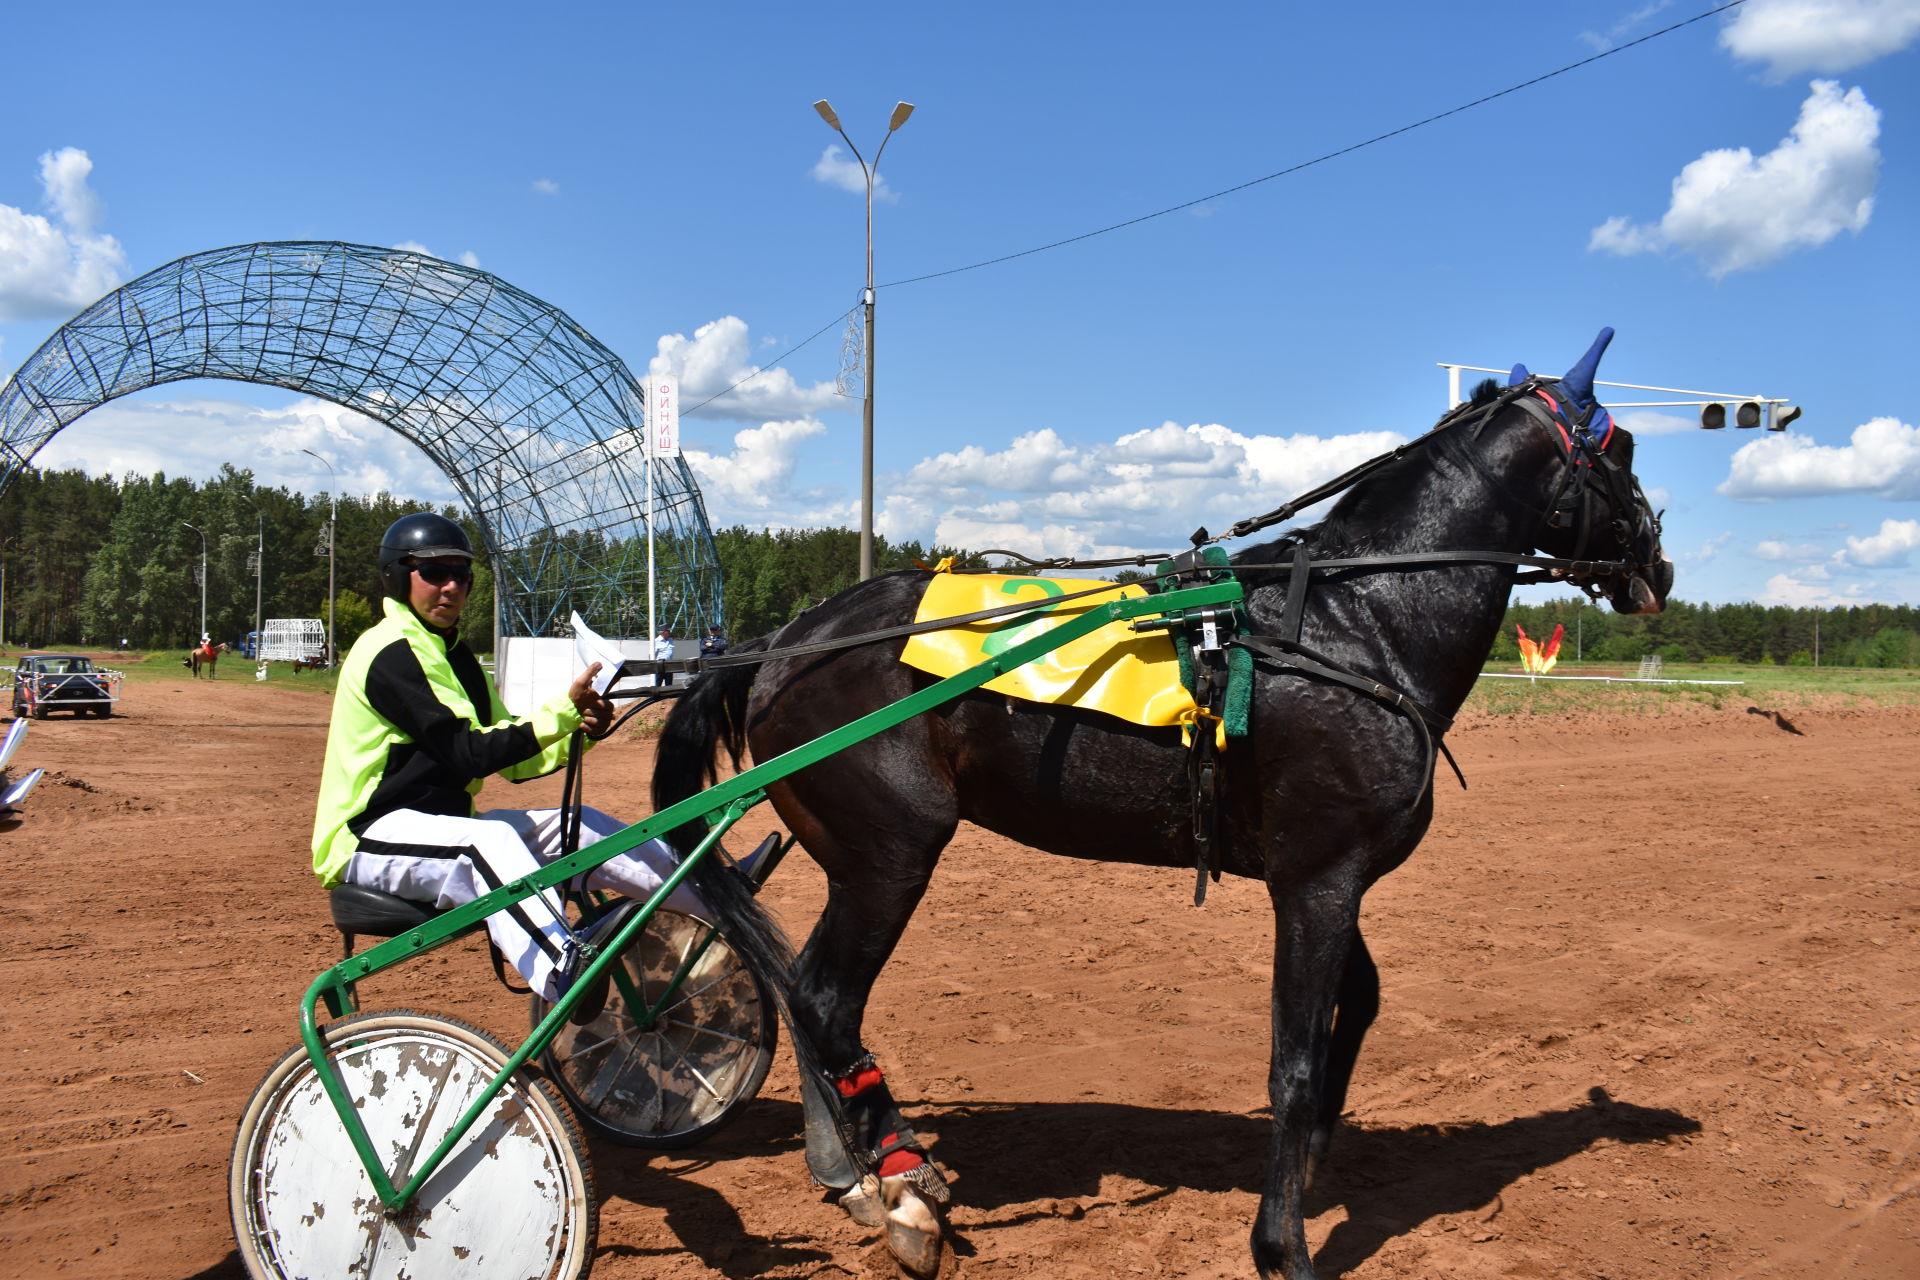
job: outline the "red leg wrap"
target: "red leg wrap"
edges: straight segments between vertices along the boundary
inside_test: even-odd
[[[878,1172],[881,1177],[892,1177],[907,1173],[926,1162],[919,1151],[902,1146],[903,1138],[898,1134],[891,1134],[883,1139],[878,1149],[880,1160]],[[869,1065],[844,1078],[834,1081],[836,1088],[844,1099],[852,1100],[870,1089],[884,1085],[883,1073],[877,1065]]]

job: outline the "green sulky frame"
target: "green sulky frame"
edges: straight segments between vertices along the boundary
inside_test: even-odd
[[[876,710],[551,863],[530,877],[515,881],[330,968],[315,979],[300,1004],[300,1033],[308,1055],[388,1214],[403,1210],[521,1067],[546,1049],[581,999],[637,937],[645,922],[741,817],[764,799],[766,786],[964,694],[1105,625],[1243,601],[1242,586],[1232,581],[1103,602],[986,661]],[[316,1013],[323,998],[333,1018],[353,1009],[352,983],[441,946],[491,915],[696,819],[705,820],[711,829],[652,896],[595,953],[581,976],[533,1031],[404,1185],[396,1187],[382,1164],[339,1075],[327,1058]],[[1007,630],[1041,616],[1052,604],[1044,601],[1034,612],[1017,615],[1004,625]]]

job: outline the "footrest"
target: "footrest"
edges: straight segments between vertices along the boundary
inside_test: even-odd
[[[426,923],[445,913],[429,903],[403,898],[379,890],[344,883],[329,892],[329,904],[334,924],[344,934],[390,938]]]

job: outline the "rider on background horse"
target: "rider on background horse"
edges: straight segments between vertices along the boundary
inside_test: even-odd
[[[522,718],[507,712],[490,677],[457,632],[472,580],[473,547],[459,524],[430,512],[402,517],[385,532],[378,552],[385,618],[357,640],[344,661],[334,701],[312,841],[315,872],[328,889],[346,882],[447,908],[470,902],[506,882],[528,875],[562,853],[562,811],[498,809],[475,815],[474,798],[493,773],[517,782],[546,775],[566,764],[574,729],[602,732],[612,723],[612,706],[592,684],[599,664],[589,667],[564,694]],[[551,890],[488,918],[492,939],[509,962],[549,1000],[563,995],[573,951],[562,904]],[[603,864],[587,878],[588,887],[644,900],[658,889],[674,862],[666,845],[652,842]],[[627,825],[588,807],[582,811],[583,841],[590,843]],[[697,897],[683,888],[668,903],[684,911],[701,911]]]

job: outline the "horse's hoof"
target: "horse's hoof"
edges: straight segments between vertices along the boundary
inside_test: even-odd
[[[907,1175],[881,1179],[880,1197],[885,1209],[886,1247],[904,1271],[921,1280],[932,1280],[938,1274],[943,1245],[943,1227],[935,1205]]]
[[[837,1202],[855,1222],[864,1227],[880,1228],[886,1222],[886,1210],[882,1202],[878,1178],[868,1174],[838,1198]]]

